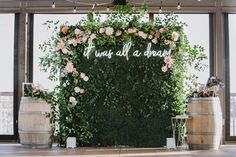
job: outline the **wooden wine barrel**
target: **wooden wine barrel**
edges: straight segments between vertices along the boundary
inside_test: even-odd
[[[191,118],[187,120],[187,133],[189,148],[192,149],[209,149],[218,150],[220,143],[222,132],[222,114],[221,110],[220,101],[218,97],[211,97],[207,98],[191,98],[188,104],[187,109],[188,114]]]
[[[48,117],[45,115],[51,111],[51,106],[41,99],[34,98],[28,97],[22,97],[21,100],[19,112],[18,122],[18,129],[20,140],[21,145],[26,147],[37,148],[47,148],[51,147],[52,143],[51,140],[52,128]]]

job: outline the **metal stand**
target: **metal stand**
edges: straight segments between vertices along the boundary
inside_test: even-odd
[[[186,132],[186,123],[187,119],[189,119],[188,115],[177,115],[176,117],[172,117],[171,119],[172,125],[173,134],[173,138],[176,139],[176,145],[177,149],[188,149],[187,139]],[[176,138],[176,134],[178,135]]]

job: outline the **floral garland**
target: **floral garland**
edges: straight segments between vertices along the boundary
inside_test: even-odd
[[[103,28],[98,28],[99,31],[91,32],[93,31],[85,31],[76,27],[72,29],[71,27],[67,26],[62,26],[61,31],[63,35],[61,39],[58,39],[58,40],[56,44],[56,51],[58,51],[66,55],[66,54],[70,54],[70,46],[77,47],[78,45],[82,45],[87,46],[91,44],[96,40],[100,40],[99,39],[98,35],[113,38],[122,38],[123,34],[127,35],[127,34],[135,37],[136,38],[138,37],[149,42],[153,44],[161,43],[163,38],[161,37],[165,34],[163,33],[170,34],[171,32],[171,36],[165,37],[164,42],[168,49],[173,50],[177,49],[176,48],[176,42],[178,42],[179,38],[179,33],[175,31],[170,32],[169,33],[167,28],[161,27],[162,28],[152,30],[146,33],[142,30],[139,29],[135,27],[128,27],[122,30],[121,29],[115,30],[114,29],[114,28],[110,26]],[[174,60],[171,55],[169,55],[164,57],[164,63],[165,63],[162,68],[161,68],[163,72],[167,72],[174,62]],[[66,72],[69,73],[77,73],[76,68],[75,70],[73,64],[69,59],[65,68]],[[85,81],[89,80],[87,76],[86,75],[84,81]]]

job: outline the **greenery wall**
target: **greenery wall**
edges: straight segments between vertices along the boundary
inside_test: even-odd
[[[41,62],[44,69],[50,71],[50,78],[56,80],[59,72],[60,85],[55,90],[54,98],[59,110],[53,105],[54,111],[51,116],[52,121],[61,124],[57,135],[62,146],[64,145],[68,136],[76,136],[78,146],[114,146],[121,145],[138,147],[165,146],[165,139],[172,136],[171,121],[171,117],[180,114],[184,112],[184,80],[186,77],[185,67],[195,61],[199,61],[206,57],[202,53],[203,49],[198,46],[191,48],[183,31],[184,24],[178,21],[176,15],[167,15],[163,18],[158,18],[152,23],[139,21],[142,15],[136,15],[129,13],[122,14],[115,11],[105,22],[100,22],[99,18],[94,18],[90,15],[88,20],[80,21],[76,26],[61,26],[59,32],[48,41],[44,43],[41,47],[46,53]],[[171,63],[166,64],[165,57],[147,57],[143,55],[139,57],[135,57],[131,55],[128,61],[123,57],[113,56],[110,60],[106,57],[97,58],[92,54],[88,60],[83,54],[85,49],[89,44],[89,40],[93,37],[92,42],[96,50],[101,51],[111,49],[114,51],[121,50],[124,44],[130,42],[133,44],[130,51],[138,50],[142,52],[146,51],[148,43],[152,43],[152,50],[171,50],[171,54],[167,57],[172,57]],[[108,28],[113,30],[112,34],[101,32],[101,28]],[[117,36],[116,32],[123,33]],[[76,91],[78,85],[80,90]],[[87,40],[82,40],[87,37],[88,36]],[[162,68],[166,66],[167,70]]]

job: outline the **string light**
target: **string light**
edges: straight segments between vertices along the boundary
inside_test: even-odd
[[[198,0],[199,3],[201,0]]]
[[[109,5],[108,4],[106,10],[109,11],[110,11]]]
[[[76,7],[74,7],[73,12],[74,13],[76,13]]]
[[[178,2],[177,9],[180,10],[181,8],[180,2]]]
[[[160,5],[159,9],[159,13],[162,13],[162,7]]]
[[[95,5],[97,4],[92,4],[92,13],[94,13]]]
[[[54,8],[56,7],[55,2],[53,0],[52,5],[51,7]]]
[[[159,9],[159,13],[162,13],[162,5],[163,1],[161,0]]]

